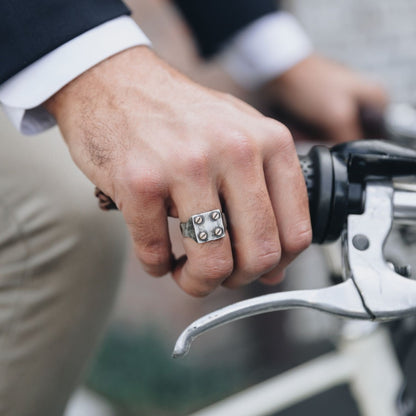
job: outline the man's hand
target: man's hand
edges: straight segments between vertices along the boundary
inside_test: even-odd
[[[136,254],[150,274],[159,276],[171,271],[175,280],[187,292],[196,296],[206,295],[219,285],[235,287],[261,277],[271,283],[280,280],[283,270],[296,255],[311,243],[311,231],[305,185],[292,139],[287,129],[279,123],[263,116],[254,109],[233,97],[204,88],[194,83],[161,61],[151,50],[142,46],[125,51],[94,67],[69,84],[44,105],[56,118],[75,162],[94,184],[113,199],[122,212],[133,239]],[[229,230],[225,238],[200,245],[188,238],[183,239],[187,257],[177,260],[173,259],[167,224],[167,215],[178,217],[185,222],[191,215],[223,207],[226,212]]]
[[[360,110],[368,109],[374,112],[382,112],[386,105],[387,99],[385,91],[378,85],[343,66],[316,55],[311,55],[268,84],[265,91],[275,101],[298,118],[322,130],[325,136],[321,138],[336,142],[342,142],[364,138],[360,117]]]

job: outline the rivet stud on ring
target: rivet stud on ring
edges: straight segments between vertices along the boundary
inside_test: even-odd
[[[199,215],[198,215],[193,218],[195,219],[193,219],[195,224],[199,225],[203,223],[204,221],[204,220],[203,216]]]
[[[211,214],[211,216],[212,220],[217,221],[220,217],[221,215],[219,211],[213,211]]]
[[[208,238],[208,233],[204,231],[203,231],[198,234],[198,238],[202,241],[206,241]]]
[[[214,210],[194,215],[185,222],[180,223],[180,225],[183,236],[191,238],[198,243],[203,243],[219,239],[225,237],[226,224],[224,214],[219,210]]]

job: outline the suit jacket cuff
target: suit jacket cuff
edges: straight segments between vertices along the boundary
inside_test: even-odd
[[[30,65],[5,82],[0,85],[0,101],[6,113],[16,127],[24,134],[35,134],[47,129],[55,124],[55,119],[40,105],[67,84],[81,74],[98,63],[115,54],[128,48],[139,45],[150,45],[150,41],[132,19],[127,16],[122,16],[102,24],[67,42]]]
[[[228,40],[240,30],[259,18],[276,10],[278,6],[277,0],[174,0],[181,11],[192,31],[198,47],[199,51],[203,57],[208,58],[212,57],[220,51],[226,41]]]
[[[309,55],[312,51],[312,45],[301,26],[292,15],[286,12],[274,12],[260,18],[238,33],[226,44],[224,50],[219,56],[219,60],[225,69],[238,84],[247,89],[254,89],[281,74]]]

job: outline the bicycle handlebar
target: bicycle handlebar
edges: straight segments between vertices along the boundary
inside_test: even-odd
[[[365,200],[365,183],[369,178],[386,179],[394,177],[411,175],[416,173],[416,151],[382,140],[363,140],[337,145],[330,149],[325,146],[314,146],[307,155],[298,156],[307,188],[314,243],[320,244],[333,241],[339,238],[349,214],[362,214]],[[100,209],[107,210],[117,209],[116,203],[96,187],[95,194],[99,200]]]
[[[416,151],[382,140],[362,140],[334,146],[331,150],[324,146],[314,146],[307,155],[299,157],[308,192],[310,213],[313,232],[313,242],[320,244],[333,241],[339,238],[346,221],[347,216],[351,214],[363,214],[365,199],[365,183],[371,179],[376,180],[390,179],[401,176],[416,175]]]
[[[331,149],[321,146],[312,148],[308,155],[300,158],[308,190],[314,241],[325,242],[342,234],[343,274],[345,281],[336,285],[321,289],[280,292],[245,300],[213,312],[193,322],[182,332],[176,343],[173,356],[179,357],[187,354],[194,339],[207,331],[230,322],[263,313],[294,308],[309,308],[349,318],[383,321],[397,319],[416,314],[416,282],[408,278],[408,268],[391,268],[384,257],[383,249],[394,219],[398,218],[405,223],[414,223],[416,219],[416,188],[414,184],[416,173],[416,152],[403,147],[379,140],[349,142]],[[412,182],[408,187],[393,182],[398,176],[412,176]]]

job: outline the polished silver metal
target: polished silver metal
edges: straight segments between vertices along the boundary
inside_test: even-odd
[[[198,236],[200,240],[205,242],[208,238],[208,236],[207,232],[203,231],[199,233]]]
[[[367,184],[366,191],[365,212],[360,215],[349,215],[346,230],[343,234],[344,282],[328,288],[312,290],[281,292],[249,299],[226,307],[211,313],[199,319],[188,326],[178,339],[173,353],[174,357],[184,356],[189,350],[192,342],[197,336],[211,329],[239,319],[263,313],[294,308],[310,308],[345,317],[379,321],[384,321],[408,316],[416,313],[416,281],[408,279],[395,272],[384,259],[383,248],[395,217],[412,224],[416,214],[416,190],[396,190],[391,183],[374,181]],[[365,235],[369,243],[364,250],[362,245],[354,244],[354,238],[358,235]]]
[[[349,215],[348,220],[348,236],[346,240],[349,266],[352,278],[357,286],[362,298],[364,307],[372,314],[375,320],[382,321],[404,317],[416,313],[416,281],[403,277],[390,268],[384,257],[383,248],[392,226],[394,214],[394,187],[389,183],[374,182],[366,187],[366,199],[365,212],[361,215]],[[358,233],[362,233],[369,236],[370,242],[369,248],[364,251],[356,250],[351,239]],[[416,210],[415,204],[412,211]],[[413,215],[409,215],[410,221]]]
[[[195,217],[194,220],[195,224],[198,224],[199,225],[203,223],[204,222],[204,218],[201,216],[199,215]]]
[[[215,227],[214,234],[214,235],[219,236],[223,236],[221,235],[225,232],[224,231],[222,227],[217,227],[216,229]]]
[[[184,330],[177,340],[173,353],[174,358],[180,357],[186,355],[189,351],[193,340],[203,333],[207,331],[231,322],[248,317],[264,313],[295,308],[310,308],[346,317],[353,317],[359,319],[370,319],[371,317],[363,306],[361,299],[352,281],[349,280],[338,285],[318,290],[305,290],[281,292],[271,294],[257,297],[239,302],[223,308],[209,314],[195,321]]]
[[[400,222],[408,223],[415,222],[416,224],[416,187],[412,187],[402,187],[405,189],[395,190],[393,199],[394,213],[394,218]]]
[[[211,213],[211,216],[212,220],[217,221],[220,217],[221,216],[219,212],[217,211],[215,211]]]
[[[210,211],[193,215],[188,221],[180,223],[180,226],[183,236],[191,238],[198,243],[204,243],[220,239],[225,237],[226,225],[225,216],[219,209]]]

